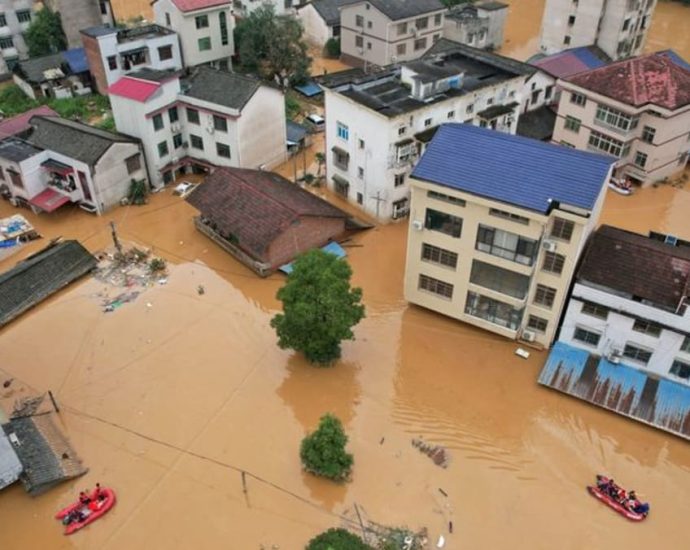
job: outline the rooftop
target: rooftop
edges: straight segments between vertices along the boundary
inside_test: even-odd
[[[182,83],[183,95],[234,109],[241,110],[262,84],[258,79],[226,71],[218,70],[208,67],[200,67],[186,80]]]
[[[340,9],[342,6],[361,1],[359,0],[314,0],[311,4],[327,25],[331,26],[339,24],[340,20]],[[300,9],[308,5],[307,3],[300,5]]]
[[[441,126],[412,173],[415,178],[448,187],[507,204],[545,214],[558,202],[588,210],[593,208],[606,180],[610,167],[616,162],[614,158],[569,148],[466,124],[446,124]]]
[[[37,154],[43,151],[42,150],[20,139],[11,137],[0,141],[0,158],[8,160],[12,162],[20,162]]]
[[[534,110],[523,113],[519,117],[516,131],[518,135],[538,140],[547,141],[552,137],[557,116],[555,111],[546,105]]]
[[[30,127],[29,120],[35,115],[58,116],[56,112],[46,105],[43,105],[38,107],[4,120],[0,122],[0,139],[27,131]]]
[[[440,0],[366,0],[391,20],[399,20],[423,15],[432,12],[447,9]],[[363,3],[363,0],[358,1],[354,3]]]
[[[548,56],[542,55],[536,56],[529,63],[546,73],[556,78],[564,78],[589,70],[601,67],[611,62],[611,58],[597,46],[585,46],[566,50]]]
[[[32,129],[26,140],[35,146],[54,151],[93,166],[113,143],[137,143],[136,139],[117,133],[104,130],[85,124],[57,117],[33,116],[30,121]]]
[[[15,70],[18,75],[29,82],[40,83],[65,77],[71,74],[76,74],[88,71],[88,65],[84,48],[76,48],[44,56],[27,59],[19,62]]]
[[[479,14],[479,10],[490,11],[495,11],[508,8],[508,5],[500,2],[486,2],[484,3],[475,3],[477,4],[467,3],[461,4],[449,10],[446,14],[446,19],[451,19],[461,21],[475,19],[482,17],[486,18],[488,16]]]
[[[684,67],[684,61],[666,51],[649,54],[615,63],[569,77],[566,81],[634,107],[639,107],[650,104],[673,110],[683,107],[690,104],[690,70]]]
[[[146,80],[128,75],[122,77],[108,88],[108,94],[126,98],[143,103],[145,102],[160,89],[161,85],[159,82],[155,81]]]
[[[676,310],[684,298],[690,297],[690,247],[675,246],[641,235],[609,226],[603,225],[592,236],[577,274],[578,282],[595,284],[629,295],[665,309]]]
[[[233,236],[241,248],[256,257],[263,257],[271,243],[288,228],[302,217],[325,217],[348,218],[347,214],[327,202],[304,190],[277,174],[271,172],[236,168],[219,168],[187,198],[188,202],[198,209],[203,216],[211,219],[217,232],[225,237]]]
[[[148,24],[132,27],[115,27],[108,25],[103,25],[86,28],[79,31],[81,33],[94,38],[116,34],[118,42],[124,42],[174,34],[174,31],[155,24]]]

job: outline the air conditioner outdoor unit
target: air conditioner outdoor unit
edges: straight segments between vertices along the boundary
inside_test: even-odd
[[[172,164],[173,163],[177,163],[179,160],[179,158],[175,156],[174,155],[171,159]]]
[[[536,337],[536,333],[532,331],[526,330],[522,332],[521,339],[526,342],[530,342],[531,343],[535,341]]]
[[[608,359],[609,362],[613,364],[619,364],[621,360],[621,357],[618,355],[610,354],[607,359]]]
[[[423,222],[419,220],[413,220],[412,222],[412,226],[415,230],[419,231],[423,230],[424,226]]]
[[[187,142],[182,142],[182,148],[186,148],[185,149],[189,147],[189,143]]]
[[[209,134],[213,134],[215,130],[216,129],[212,126],[206,126],[206,130]]]
[[[178,132],[181,130],[181,126],[179,122],[174,122],[176,123],[171,124],[171,130],[174,132]]]
[[[553,241],[544,240],[542,245],[544,250],[548,252],[555,252],[557,249],[557,243]]]

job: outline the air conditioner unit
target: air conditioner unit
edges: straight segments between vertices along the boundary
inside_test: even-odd
[[[412,222],[412,226],[415,230],[419,231],[423,230],[424,226],[423,222],[420,220],[413,220]]]
[[[542,244],[543,249],[548,252],[555,252],[557,249],[557,243],[553,241],[545,240]]]
[[[181,129],[181,124],[178,122],[176,122],[171,124],[171,130],[174,132],[179,132]]]
[[[209,134],[213,134],[215,130],[214,126],[210,125],[208,126],[206,126],[206,130]]]
[[[186,148],[185,149],[189,147],[189,143],[187,142],[182,142],[182,148]]]
[[[171,159],[171,161],[173,164],[178,162],[179,160],[179,158],[175,156],[174,155]]]
[[[418,30],[417,27],[413,27],[411,28],[412,34],[412,36],[417,37],[419,32],[419,28]]]
[[[619,364],[621,360],[621,356],[617,355],[610,354],[607,358],[610,363],[615,364]]]
[[[522,332],[521,339],[526,342],[533,343],[536,339],[536,333],[532,331],[526,330]]]

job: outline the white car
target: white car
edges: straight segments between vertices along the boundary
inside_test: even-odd
[[[325,119],[317,114],[310,114],[305,117],[305,124],[314,132],[323,132],[325,128]]]

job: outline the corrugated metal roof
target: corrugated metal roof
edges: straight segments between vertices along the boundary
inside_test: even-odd
[[[466,124],[444,124],[437,133],[411,175],[416,178],[520,207],[544,213],[548,212],[552,200],[590,210],[595,203],[615,158],[577,150]]]
[[[74,48],[63,52],[63,57],[67,63],[72,73],[79,73],[89,71],[89,66],[84,47],[81,48]]]
[[[120,79],[108,88],[108,93],[119,96],[143,103],[161,87],[161,83],[141,80],[125,76]]]
[[[551,75],[560,78],[564,78],[584,71],[601,67],[610,62],[605,53],[594,46],[585,46],[567,50],[548,56],[542,57],[530,63]]]

